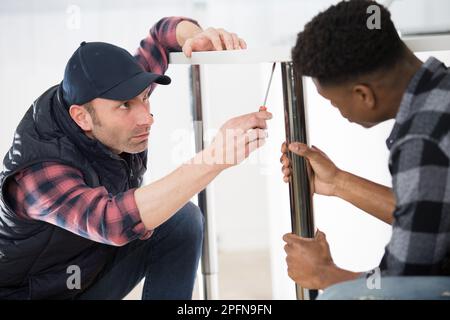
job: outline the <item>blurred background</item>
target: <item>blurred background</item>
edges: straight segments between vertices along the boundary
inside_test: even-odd
[[[274,46],[293,46],[297,34],[312,17],[337,1],[319,0],[118,0],[1,0],[0,5],[0,150],[3,157],[10,146],[15,128],[25,112],[36,98],[48,88],[61,81],[67,60],[82,41],[105,41],[123,47],[133,53],[152,25],[164,16],[185,16],[195,19],[204,27],[221,27],[237,33],[246,40],[249,48],[268,50]],[[275,118],[269,123],[269,142],[243,164],[220,175],[209,187],[215,221],[219,254],[219,297],[225,299],[293,299],[295,295],[293,282],[287,277],[282,235],[290,231],[288,187],[282,181],[281,168],[279,163],[281,143],[285,140],[280,70],[277,66],[267,105]],[[311,82],[307,80],[305,85],[309,122],[309,142],[321,148],[341,168],[385,185],[391,184],[387,166],[388,152],[384,143],[394,122],[387,122],[368,130],[349,123],[326,101],[317,94]],[[155,120],[150,141],[149,171],[145,182],[151,182],[169,173],[195,153],[190,109],[189,66],[172,65],[166,73],[174,79],[170,86],[157,88],[150,100]],[[335,263],[341,267],[355,271],[368,270],[378,265],[390,236],[390,227],[339,199],[314,196],[316,226],[326,233]],[[270,73],[271,64],[250,64],[246,65],[209,65],[202,68],[203,98],[207,137],[211,138],[222,123],[232,117],[257,110],[263,99]],[[399,0],[379,2],[389,4],[394,22],[402,35],[411,34],[442,33],[450,31],[450,0]],[[423,61],[431,54],[450,65],[450,52],[418,54]],[[139,287],[127,298],[134,299],[139,298]]]

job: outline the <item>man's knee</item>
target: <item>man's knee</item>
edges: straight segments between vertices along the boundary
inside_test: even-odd
[[[200,208],[191,202],[188,202],[185,206],[180,209],[176,214],[176,218],[180,220],[176,228],[178,232],[179,232],[183,239],[188,240],[188,239],[193,240],[201,241],[203,239],[204,223],[204,218]]]
[[[186,210],[186,214],[187,216],[186,220],[188,221],[186,224],[190,230],[190,232],[197,235],[201,235],[202,238],[203,236],[203,231],[205,224],[205,219],[202,212],[199,207],[192,203],[193,202],[188,202],[183,208],[183,210]]]

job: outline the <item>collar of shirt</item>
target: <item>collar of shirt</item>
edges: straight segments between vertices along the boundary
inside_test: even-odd
[[[393,128],[389,136],[386,141],[387,148],[390,150],[392,146],[396,141],[401,124],[405,122],[414,110],[413,111],[411,107],[413,101],[415,97],[421,90],[421,84],[422,86],[426,79],[426,83],[432,78],[435,73],[439,72],[442,68],[446,68],[444,64],[440,61],[433,57],[427,58],[427,60],[416,73],[411,80],[402,98],[399,109],[395,119],[395,123]]]

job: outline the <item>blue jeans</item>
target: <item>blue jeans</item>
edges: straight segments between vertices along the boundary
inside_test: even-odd
[[[146,241],[136,240],[118,249],[113,261],[108,265],[94,284],[79,296],[79,299],[123,299],[145,276],[145,281],[141,300],[164,299],[191,299],[202,246],[204,220],[200,209],[190,201],[167,221],[156,229],[151,237]]]
[[[369,289],[365,278],[362,278],[337,284],[325,289],[323,293],[319,295],[318,300],[450,300],[450,277],[420,276],[402,276],[400,277],[382,277],[380,283],[380,289]]]

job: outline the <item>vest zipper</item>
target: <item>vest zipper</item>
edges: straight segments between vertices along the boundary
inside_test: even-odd
[[[130,189],[132,185],[132,180],[134,177],[134,173],[132,168],[131,168],[126,160],[122,158],[121,160],[124,164],[127,172],[129,172],[128,182],[129,186]]]

